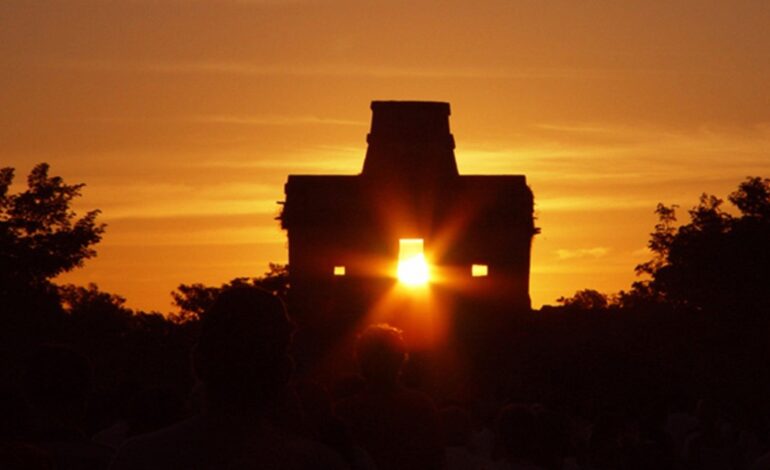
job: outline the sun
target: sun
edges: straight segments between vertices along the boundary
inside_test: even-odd
[[[429,271],[429,267],[423,252],[423,239],[400,239],[400,247],[399,260],[397,270],[397,277],[400,282],[409,286],[419,286],[427,284],[430,278]]]
[[[429,279],[429,270],[428,265],[424,257],[424,255],[420,254],[404,260],[399,261],[398,265],[397,276],[400,282],[405,284],[414,286],[423,285],[427,283]]]

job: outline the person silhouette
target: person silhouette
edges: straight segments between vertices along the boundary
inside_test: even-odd
[[[49,455],[56,468],[103,469],[107,468],[113,456],[113,450],[108,447],[92,442],[85,433],[85,422],[88,397],[91,389],[92,373],[91,364],[84,355],[67,346],[61,345],[40,345],[27,359],[23,376],[23,385],[25,396],[30,405],[30,436],[32,444]]]
[[[543,468],[536,464],[537,458],[537,431],[535,414],[529,406],[522,404],[511,404],[506,406],[500,411],[498,419],[498,437],[504,461],[510,469],[519,470],[537,470]]]
[[[193,369],[203,388],[203,411],[198,415],[167,428],[128,440],[118,451],[112,469],[147,469],[190,468],[200,469],[233,468],[297,469],[302,468],[346,468],[341,458],[328,448],[297,436],[281,425],[289,413],[288,390],[294,364],[288,352],[294,328],[281,301],[270,292],[252,286],[240,286],[223,291],[202,318],[200,336],[192,355]]]
[[[437,424],[437,412],[431,399],[425,394],[403,387],[400,382],[400,375],[408,356],[401,330],[385,324],[377,324],[366,328],[356,342],[355,354],[357,363],[366,385],[360,393],[339,402],[336,407],[336,413],[349,427],[355,439],[371,456],[379,469],[430,469],[443,467],[443,451]]]

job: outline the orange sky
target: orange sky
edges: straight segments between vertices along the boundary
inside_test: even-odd
[[[131,307],[171,311],[169,292],[180,283],[218,284],[234,277],[260,275],[271,261],[286,262],[286,240],[275,219],[288,173],[359,173],[363,161],[372,99],[449,100],[461,173],[525,174],[535,194],[537,222],[542,231],[534,240],[531,291],[535,307],[588,286],[609,292],[630,286],[634,265],[648,258],[645,244],[655,222],[654,207],[660,201],[691,207],[703,191],[725,196],[747,175],[770,175],[770,2],[709,0],[656,2],[504,0],[496,1],[130,0],[2,1],[0,9],[0,165],[15,167],[21,182],[35,163],[45,161],[69,183],[87,182],[79,209],[101,208],[108,229],[94,260],[62,280],[77,283],[96,282],[103,289],[126,296]]]

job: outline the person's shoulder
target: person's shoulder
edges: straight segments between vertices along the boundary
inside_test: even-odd
[[[363,409],[369,408],[372,400],[368,394],[364,393],[360,393],[355,395],[347,397],[338,401],[334,405],[334,410],[336,415],[344,418],[352,413],[356,413]]]
[[[204,439],[204,424],[201,416],[196,416],[156,431],[127,439],[119,448],[111,467],[112,469],[145,468],[166,468],[169,462],[180,464],[196,457],[196,449],[201,449],[201,445]]]
[[[418,408],[429,409],[433,411],[436,411],[435,403],[431,397],[426,393],[413,389],[403,388],[398,392],[399,400],[407,404]]]
[[[344,469],[348,468],[342,457],[333,450],[320,443],[292,433],[268,423],[262,423],[248,438],[248,443],[236,452],[242,453],[235,460],[240,467],[291,470],[309,469],[330,470]]]
[[[187,419],[177,422],[159,430],[137,436],[127,440],[126,445],[130,447],[137,447],[156,444],[165,444],[171,441],[181,441],[201,439],[205,428],[204,417],[197,415]]]
[[[770,451],[758,458],[750,468],[752,470],[770,470]]]
[[[36,447],[44,450],[52,456],[58,467],[65,468],[71,468],[94,469],[103,468],[110,462],[114,455],[114,449],[107,446],[86,440],[61,440],[36,443]]]
[[[331,449],[317,442],[303,438],[294,437],[287,440],[286,448],[288,454],[295,465],[291,468],[306,468],[327,469],[332,470],[349,468],[340,455]]]

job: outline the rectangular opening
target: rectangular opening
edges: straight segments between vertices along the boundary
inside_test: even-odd
[[[429,270],[423,250],[423,239],[399,239],[399,258],[397,270],[397,277],[399,281],[407,285],[415,286],[427,284],[429,277]]]
[[[333,270],[333,274],[336,276],[345,276],[346,274],[346,267],[344,266],[334,266]]]
[[[473,277],[484,277],[488,276],[488,266],[485,264],[472,264],[471,269],[471,273]]]
[[[411,258],[423,256],[423,250],[424,240],[415,238],[413,239],[399,239],[399,261],[407,260]]]

